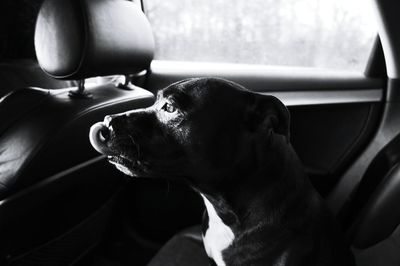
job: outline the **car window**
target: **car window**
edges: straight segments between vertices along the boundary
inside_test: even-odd
[[[360,71],[364,70],[376,33],[372,9],[365,0],[287,0],[283,1],[269,0],[253,0],[249,1],[237,0],[144,0],[145,11],[152,25],[156,42],[156,59],[186,61],[218,62],[326,68],[331,68]]]

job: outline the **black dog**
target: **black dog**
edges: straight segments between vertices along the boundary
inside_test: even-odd
[[[173,84],[159,92],[155,104],[151,107],[106,117],[104,122],[93,125],[90,134],[92,144],[98,151],[109,156],[109,161],[117,166],[119,170],[131,176],[173,178],[184,178],[203,197],[207,211],[203,224],[203,242],[208,255],[216,265],[353,265],[353,257],[342,240],[331,216],[317,193],[310,184],[301,164],[289,142],[289,112],[277,98],[253,93],[234,83],[221,79],[205,78],[186,80]]]

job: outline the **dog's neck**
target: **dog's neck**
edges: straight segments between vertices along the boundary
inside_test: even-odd
[[[281,223],[282,218],[286,215],[286,210],[281,206],[297,205],[301,207],[309,203],[309,199],[307,195],[313,196],[309,182],[304,173],[298,172],[301,167],[293,167],[293,165],[301,165],[297,156],[289,144],[281,141],[275,145],[269,152],[272,159],[263,165],[260,165],[251,171],[245,176],[239,171],[229,171],[230,176],[222,178],[227,182],[222,182],[216,186],[197,186],[196,190],[206,197],[215,209],[218,215],[226,225],[235,228],[246,228],[257,226],[261,221],[272,225]],[[298,201],[303,198],[305,202]],[[296,168],[296,172],[292,170]],[[275,192],[279,189],[279,193]]]

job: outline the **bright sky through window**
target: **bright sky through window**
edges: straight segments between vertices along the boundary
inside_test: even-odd
[[[360,71],[364,70],[376,33],[375,18],[369,1],[361,0],[287,0],[283,1],[269,0],[201,0],[145,0],[146,11],[154,30],[156,42],[156,58],[166,60],[218,62],[329,68]]]

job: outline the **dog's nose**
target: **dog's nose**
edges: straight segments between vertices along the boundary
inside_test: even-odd
[[[109,129],[104,123],[100,122],[95,124],[90,128],[90,131],[89,136],[90,142],[95,149],[100,153],[108,155],[112,155],[112,151],[110,150],[106,144],[109,140],[111,135]]]
[[[107,142],[110,138],[110,131],[108,127],[103,127],[105,126],[101,127],[98,133],[99,135],[99,140],[102,142]]]

